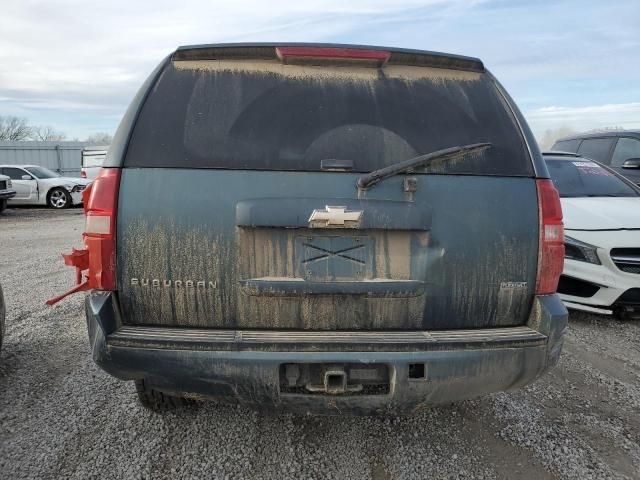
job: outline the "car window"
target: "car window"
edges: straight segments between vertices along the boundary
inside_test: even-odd
[[[8,176],[13,180],[22,180],[22,176],[27,174],[26,172],[21,169],[17,168],[6,167],[2,169],[2,173],[7,176]]]
[[[588,158],[604,163],[609,164],[608,155],[613,142],[615,138],[595,138],[591,139],[587,139],[583,140],[577,152]]]
[[[552,150],[556,151],[573,152],[573,153],[577,152],[581,139],[576,139],[572,140],[565,140],[556,142],[552,147]]]
[[[632,158],[640,158],[640,140],[634,138],[622,137],[618,139],[612,158],[611,166],[616,167],[621,167],[625,160]]]
[[[239,63],[175,61],[167,66],[147,98],[134,128],[124,166],[320,171],[323,159],[350,160],[355,172],[368,172],[413,157],[445,148],[481,142],[491,142],[492,148],[476,156],[470,156],[462,161],[431,166],[440,173],[457,173],[529,176],[533,174],[532,163],[522,136],[512,115],[489,77],[480,73],[405,66],[385,67],[382,72],[372,68],[334,69],[302,68],[268,61]]]
[[[26,167],[25,170],[32,174],[40,179],[47,179],[56,178],[61,176],[56,173],[43,167]]]
[[[638,193],[617,176],[601,166],[594,162],[583,159],[574,159],[570,160],[547,160],[547,165],[550,176],[559,192],[561,197],[605,196],[626,197],[636,197]]]

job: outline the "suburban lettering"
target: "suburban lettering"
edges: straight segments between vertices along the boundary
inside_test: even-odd
[[[184,287],[188,288],[217,289],[217,281],[197,280],[172,280],[153,278],[155,279],[143,278],[134,278],[136,277],[130,279],[130,286],[141,286],[143,287],[150,286],[158,288],[160,287],[171,288],[180,288]]]

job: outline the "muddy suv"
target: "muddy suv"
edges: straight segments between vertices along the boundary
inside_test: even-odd
[[[325,414],[401,414],[427,406],[525,386],[557,362],[568,315],[555,292],[563,263],[563,228],[559,200],[532,135],[512,100],[479,60],[431,52],[359,46],[286,44],[182,46],[163,61],[142,87],[122,121],[102,171],[87,194],[85,248],[65,257],[82,274],[75,290],[92,290],[86,302],[89,335],[95,362],[117,378],[136,381],[139,397],[146,406],[163,409],[193,398],[230,399],[258,409]]]

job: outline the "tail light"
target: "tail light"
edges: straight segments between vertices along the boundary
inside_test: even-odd
[[[537,180],[537,187],[539,207],[539,245],[538,268],[536,288],[536,294],[540,295],[556,293],[558,283],[564,264],[564,232],[561,205],[559,195],[551,180]]]
[[[284,64],[315,64],[319,63],[340,64],[358,64],[362,66],[380,66],[387,62],[391,54],[387,51],[367,49],[331,47],[276,47],[276,54]]]
[[[84,242],[89,254],[89,265],[88,280],[93,289],[104,290],[116,290],[115,273],[115,236],[117,201],[120,178],[120,169],[112,168],[103,168],[90,186],[85,198],[89,200],[85,203],[86,225],[84,235]]]
[[[80,177],[83,178],[87,178],[87,174],[85,169],[83,168],[82,168],[80,173]]]
[[[72,293],[88,290],[116,290],[116,272],[115,245],[117,202],[120,179],[120,169],[114,168],[103,168],[98,176],[83,192],[84,207],[86,218],[86,226],[83,234],[85,249],[81,250],[73,249],[71,254],[63,255],[65,264],[76,268],[76,286],[67,292],[47,301],[47,305],[53,305]]]

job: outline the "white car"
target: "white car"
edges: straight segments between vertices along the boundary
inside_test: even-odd
[[[46,205],[53,208],[59,209],[82,203],[82,192],[91,181],[81,178],[63,177],[41,166],[27,165],[0,165],[0,173],[10,177],[16,195],[8,201],[8,205]]]
[[[558,292],[568,308],[603,314],[613,314],[622,318],[640,318],[640,188],[602,164],[578,155],[556,152],[544,153],[549,173],[560,194],[565,226],[565,264],[558,288]]]

